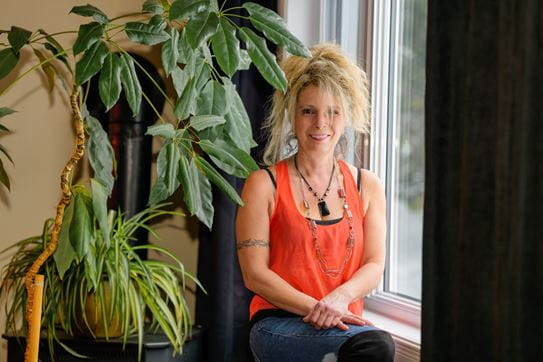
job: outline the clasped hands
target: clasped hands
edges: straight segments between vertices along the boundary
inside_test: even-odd
[[[348,307],[351,301],[347,295],[336,289],[331,293],[327,295],[314,305],[312,309],[303,319],[304,322],[312,325],[317,329],[327,329],[336,327],[342,330],[348,330],[349,328],[346,323],[350,324],[363,326],[366,325],[373,325],[372,323],[356,315],[349,311]]]

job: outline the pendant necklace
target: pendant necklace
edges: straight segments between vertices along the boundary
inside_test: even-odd
[[[336,166],[335,161],[333,164],[333,168],[329,180],[328,185],[321,198],[318,194],[312,187],[306,179],[301,172],[298,167],[297,160],[297,155],[295,155],[294,160],[294,164],[297,172],[299,176],[307,186],[310,192],[317,198],[318,202],[318,207],[320,216],[323,217],[330,215],[330,212],[327,204],[326,203],[325,199],[329,194],[332,181]],[[303,205],[307,208],[309,206]]]
[[[348,204],[345,189],[340,181],[339,171],[337,175],[338,189],[338,195],[343,201],[343,208],[345,216],[346,216],[349,229],[349,234],[347,238],[345,254],[341,264],[338,268],[330,268],[327,264],[326,258],[321,252],[318,236],[317,224],[315,220],[311,218],[311,212],[310,205],[305,196],[304,186],[303,183],[307,183],[296,164],[296,157],[295,159],[295,165],[298,172],[304,207],[305,207],[309,228],[311,232],[313,244],[318,262],[323,273],[333,278],[335,278],[343,274],[343,272],[348,262],[352,255],[355,241],[353,222],[353,216]],[[335,169],[335,161],[334,163],[334,171]]]

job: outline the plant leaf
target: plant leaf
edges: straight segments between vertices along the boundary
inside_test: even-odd
[[[228,112],[229,107],[229,103],[227,100],[227,93],[225,89],[222,84],[216,81],[212,80],[207,83],[203,90],[198,98],[197,105],[197,115],[223,115]]]
[[[161,15],[164,13],[164,9],[159,0],[146,0],[143,5],[142,7],[142,11],[145,12],[150,12],[156,14]]]
[[[114,178],[112,174],[113,170],[114,152],[107,134],[102,127],[98,120],[91,116],[87,116],[86,121],[87,131],[89,135],[88,144],[88,153],[89,161],[95,173],[94,177],[103,184],[109,196],[113,188]]]
[[[86,51],[81,59],[77,62],[76,67],[76,84],[80,85],[87,81],[101,69],[105,58],[107,56],[108,52],[107,46],[101,41],[97,41],[91,48]]]
[[[200,201],[200,193],[198,185],[196,182],[198,172],[195,168],[196,173],[194,173],[188,160],[186,156],[182,154],[179,161],[178,177],[183,191],[183,198],[186,206],[191,215],[195,215],[197,212],[201,204]]]
[[[216,165],[229,174],[242,178],[246,178],[251,172],[258,170],[258,166],[249,154],[235,146],[229,143],[219,139],[217,139],[213,142],[204,139],[199,142],[200,146],[209,155]]]
[[[190,122],[190,126],[191,126],[198,131],[202,131],[204,129],[222,124],[226,122],[224,118],[220,116],[212,115],[200,115],[191,117]]]
[[[86,5],[73,7],[70,12],[78,15],[87,17],[91,17],[98,22],[102,24],[106,24],[109,23],[109,19],[107,17],[105,13],[104,13],[99,9],[89,4]]]
[[[104,25],[97,22],[92,22],[87,24],[83,24],[79,27],[78,36],[75,42],[73,47],[73,51],[75,55],[87,50],[94,44],[101,39],[104,32]]]
[[[192,171],[197,178],[197,182],[199,187],[199,191],[200,205],[196,214],[199,220],[207,226],[210,231],[213,223],[214,212],[214,208],[212,202],[213,198],[211,185],[208,179],[203,175],[198,172],[194,162],[191,162],[191,167]]]
[[[121,63],[118,55],[114,53],[109,53],[106,57],[100,73],[99,84],[99,94],[102,101],[106,107],[106,112],[118,101],[121,91]]]
[[[242,39],[245,41],[249,55],[255,65],[264,78],[275,88],[286,92],[287,88],[287,81],[282,70],[277,63],[274,55],[267,48],[265,40],[256,34],[249,28],[244,27],[239,30]]]
[[[193,78],[191,78],[183,89],[182,93],[179,97],[174,110],[174,113],[177,118],[181,120],[186,119],[192,113],[195,106],[195,84],[196,80]]]
[[[92,237],[92,223],[90,213],[82,194],[78,193],[74,196],[74,210],[72,222],[71,221],[69,235],[71,244],[73,248],[80,260],[88,253],[90,241]]]
[[[5,147],[0,144],[0,152],[2,152],[9,160],[12,164],[14,164],[13,160],[5,148]]]
[[[154,15],[149,19],[148,24],[152,26],[158,27],[160,30],[164,30],[165,29],[167,25],[166,20],[162,15]]]
[[[237,91],[231,92],[232,101],[228,112],[225,116],[226,123],[225,124],[225,130],[230,139],[240,148],[249,154],[251,148],[257,145],[252,136],[252,128],[251,123],[242,100]]]
[[[33,49],[34,52],[37,57],[42,64],[41,67],[45,74],[47,78],[49,90],[50,92],[53,91],[55,83],[56,70],[50,62],[44,63],[42,62],[45,62],[47,58],[39,49]]]
[[[216,32],[218,25],[218,19],[217,14],[213,12],[205,11],[198,13],[191,18],[186,27],[186,36],[187,40],[193,49],[197,49],[204,42]]]
[[[0,107],[0,118],[1,118],[7,115],[17,112],[17,111],[14,110],[6,107]]]
[[[7,132],[11,132],[7,127],[1,124],[0,125],[0,131]]]
[[[20,27],[12,26],[8,34],[8,39],[9,43],[12,47],[14,52],[18,53],[21,48],[27,43],[31,36],[32,32]]]
[[[9,190],[10,190],[10,181],[8,176],[5,170],[2,159],[0,159],[0,183],[4,184],[5,187]]]
[[[217,32],[212,36],[211,41],[212,48],[217,60],[217,62],[223,71],[230,77],[235,72],[239,65],[240,60],[239,45],[239,41],[236,36],[236,32],[234,28],[225,17],[220,17]]]
[[[177,65],[177,61],[179,54],[178,46],[179,36],[177,29],[171,27],[170,32],[170,38],[163,43],[161,55],[162,61],[166,75],[169,76],[172,71]]]
[[[180,63],[187,64],[190,58],[191,59],[192,58],[194,51],[188,42],[186,36],[186,28],[183,28],[178,43],[178,62]]]
[[[134,42],[143,44],[148,45],[153,45],[164,42],[170,38],[169,34],[162,30],[160,26],[152,25],[147,24],[138,22],[128,22],[125,26],[125,31],[129,38]]]
[[[121,80],[125,94],[125,96],[134,115],[139,113],[140,109],[142,95],[142,91],[140,83],[136,73],[133,58],[127,54],[121,54],[120,58],[121,62]]]
[[[108,213],[107,208],[108,192],[105,186],[99,181],[93,178],[91,179],[92,201],[93,212],[98,222],[103,239],[108,247],[110,243],[108,222],[107,213]]]
[[[157,160],[157,180],[151,191],[149,202],[152,205],[157,203],[169,197],[179,186],[178,172],[180,153],[177,145],[173,142],[167,141],[160,150]]]
[[[190,80],[190,70],[186,68],[182,70],[178,67],[176,67],[172,70],[171,75],[172,80],[177,96],[180,97],[189,80]]]
[[[239,70],[247,70],[249,69],[252,62],[247,50],[243,49],[240,49],[240,61],[238,67]]]
[[[306,58],[311,56],[309,49],[298,39],[293,34],[288,31],[287,26],[283,18],[273,11],[253,2],[247,2],[242,5],[250,14],[249,19],[256,29],[260,30],[269,39],[276,44],[282,46],[292,54],[301,56]]]
[[[61,228],[58,239],[58,245],[53,256],[61,280],[62,280],[66,272],[75,258],[76,254],[70,242],[70,237],[69,233],[74,211],[74,198],[73,196],[69,203],[65,209]]]
[[[197,167],[204,175],[220,189],[235,203],[240,206],[243,206],[243,202],[239,196],[236,190],[228,183],[213,166],[208,163],[205,159],[198,155],[196,155],[194,160]]]
[[[175,130],[172,124],[168,123],[164,123],[166,124],[159,124],[151,126],[149,126],[145,134],[147,135],[156,136],[160,136],[167,139],[173,139],[175,136]]]
[[[16,66],[18,62],[19,58],[19,54],[11,48],[7,48],[0,51],[0,79],[1,79],[8,75]]]
[[[175,0],[171,5],[170,9],[169,18],[171,21],[191,17],[191,16],[203,11],[207,8],[208,4],[204,1],[196,0]]]

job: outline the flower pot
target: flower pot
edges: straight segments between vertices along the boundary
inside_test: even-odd
[[[97,338],[113,338],[122,336],[123,333],[121,319],[118,311],[114,311],[107,327],[104,323],[103,309],[108,313],[108,317],[110,317],[111,309],[113,306],[111,304],[111,296],[109,284],[107,281],[102,281],[103,285],[102,289],[104,294],[105,308],[102,308],[101,299],[93,292],[88,294],[85,301],[84,315],[87,322],[84,320],[83,316],[78,313],[77,320],[77,325],[74,329],[78,335]]]

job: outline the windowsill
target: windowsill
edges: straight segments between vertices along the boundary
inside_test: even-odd
[[[364,318],[372,322],[377,327],[389,332],[395,341],[396,351],[395,362],[411,362],[420,361],[420,347],[421,335],[420,324],[409,323],[404,320],[406,319],[391,317],[389,313],[385,314],[375,309],[377,302],[373,301],[366,304],[364,311]]]

